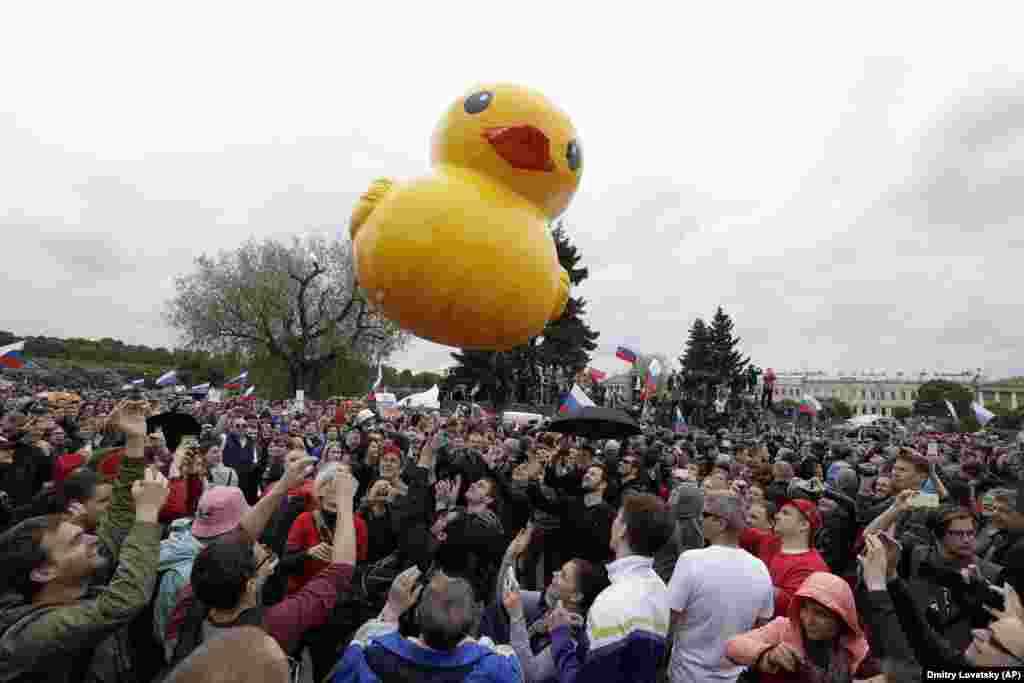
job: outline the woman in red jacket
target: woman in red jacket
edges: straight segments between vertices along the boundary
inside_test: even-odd
[[[337,519],[337,506],[334,493],[335,481],[340,467],[345,467],[336,463],[328,463],[317,475],[314,486],[314,496],[318,506],[314,509],[305,511],[298,516],[289,531],[285,556],[281,561],[282,569],[290,575],[288,581],[288,593],[292,594],[298,591],[312,578],[329,565],[333,550],[331,544]],[[360,515],[354,515],[357,545],[357,561],[365,561],[367,556],[368,538],[366,523]]]

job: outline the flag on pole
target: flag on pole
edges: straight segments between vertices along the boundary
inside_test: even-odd
[[[164,374],[156,380],[156,386],[162,386],[173,385],[177,382],[176,374],[176,370],[170,370]]]
[[[122,391],[127,391],[144,384],[145,380],[143,377],[139,379],[133,380],[128,383],[122,387]]]
[[[565,397],[559,410],[560,413],[567,414],[575,412],[585,407],[595,407],[594,403],[579,386],[578,384],[574,384],[571,390]]]
[[[673,431],[678,434],[681,433],[686,433],[688,430],[688,426],[685,418],[682,416],[680,408],[677,406],[674,412],[673,427]]]
[[[952,418],[953,418],[954,422],[959,423],[959,418],[955,409],[952,403],[946,398],[945,403],[948,411]]]
[[[12,369],[20,369],[26,366],[26,362],[23,357],[25,342],[21,341],[6,346],[0,347],[0,365]]]
[[[645,385],[642,396],[645,400],[655,394],[657,390],[657,379],[660,374],[662,369],[659,359],[653,359],[648,366],[646,374]]]
[[[247,382],[248,376],[248,371],[243,371],[240,375],[226,383],[225,382],[224,389],[235,390],[241,389]]]
[[[591,368],[589,372],[591,380],[596,383],[599,383],[603,381],[607,378],[607,374],[603,372],[596,369]]]
[[[983,426],[987,425],[995,416],[995,414],[976,402],[972,402],[971,406],[978,422]]]
[[[381,385],[383,376],[382,371],[382,364],[379,360],[378,365],[378,373],[377,377],[368,394],[368,400],[375,400],[375,393],[379,386]]]
[[[822,405],[811,395],[804,393],[799,406],[799,412],[812,415],[816,415],[822,410]]]
[[[635,364],[637,360],[637,354],[629,348],[622,346],[617,347],[616,357],[619,359],[631,364]]]
[[[211,383],[203,383],[205,384],[196,385],[190,388],[190,393],[204,395],[208,393],[211,387]]]
[[[255,400],[256,397],[254,395],[255,386],[253,385],[247,389],[241,397],[244,400]]]

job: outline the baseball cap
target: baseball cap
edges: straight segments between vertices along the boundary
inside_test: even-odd
[[[206,491],[199,500],[192,529],[192,535],[198,539],[206,539],[216,537],[233,530],[238,526],[244,514],[250,509],[240,488],[232,486],[213,486]]]
[[[796,507],[809,523],[811,528],[812,533],[818,529],[821,525],[821,518],[816,504],[806,499],[791,499],[783,503],[782,507],[788,506],[792,506]]]

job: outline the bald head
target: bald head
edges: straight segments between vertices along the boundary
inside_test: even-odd
[[[286,656],[276,641],[265,632],[255,627],[226,628],[224,633],[206,641],[196,649],[173,670],[167,679],[167,683],[206,683],[214,681],[218,683],[289,683],[289,669]]]

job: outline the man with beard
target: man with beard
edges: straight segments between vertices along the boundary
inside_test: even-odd
[[[542,495],[536,482],[531,482],[528,491],[531,504],[540,509],[559,516],[565,545],[563,557],[584,559],[595,564],[604,564],[612,559],[609,544],[611,528],[616,512],[605,500],[608,484],[607,469],[599,464],[593,464],[586,470],[578,492],[568,491],[553,502]]]
[[[505,537],[498,510],[500,503],[500,495],[498,483],[492,477],[483,477],[469,486],[465,494],[466,508],[458,508],[454,506],[458,496],[458,486],[450,482],[440,482],[438,486],[438,496],[444,507],[431,529],[435,542],[435,559],[442,570],[450,576],[460,576],[469,580],[473,585],[478,603],[485,603],[493,590],[497,572],[505,550]]]

